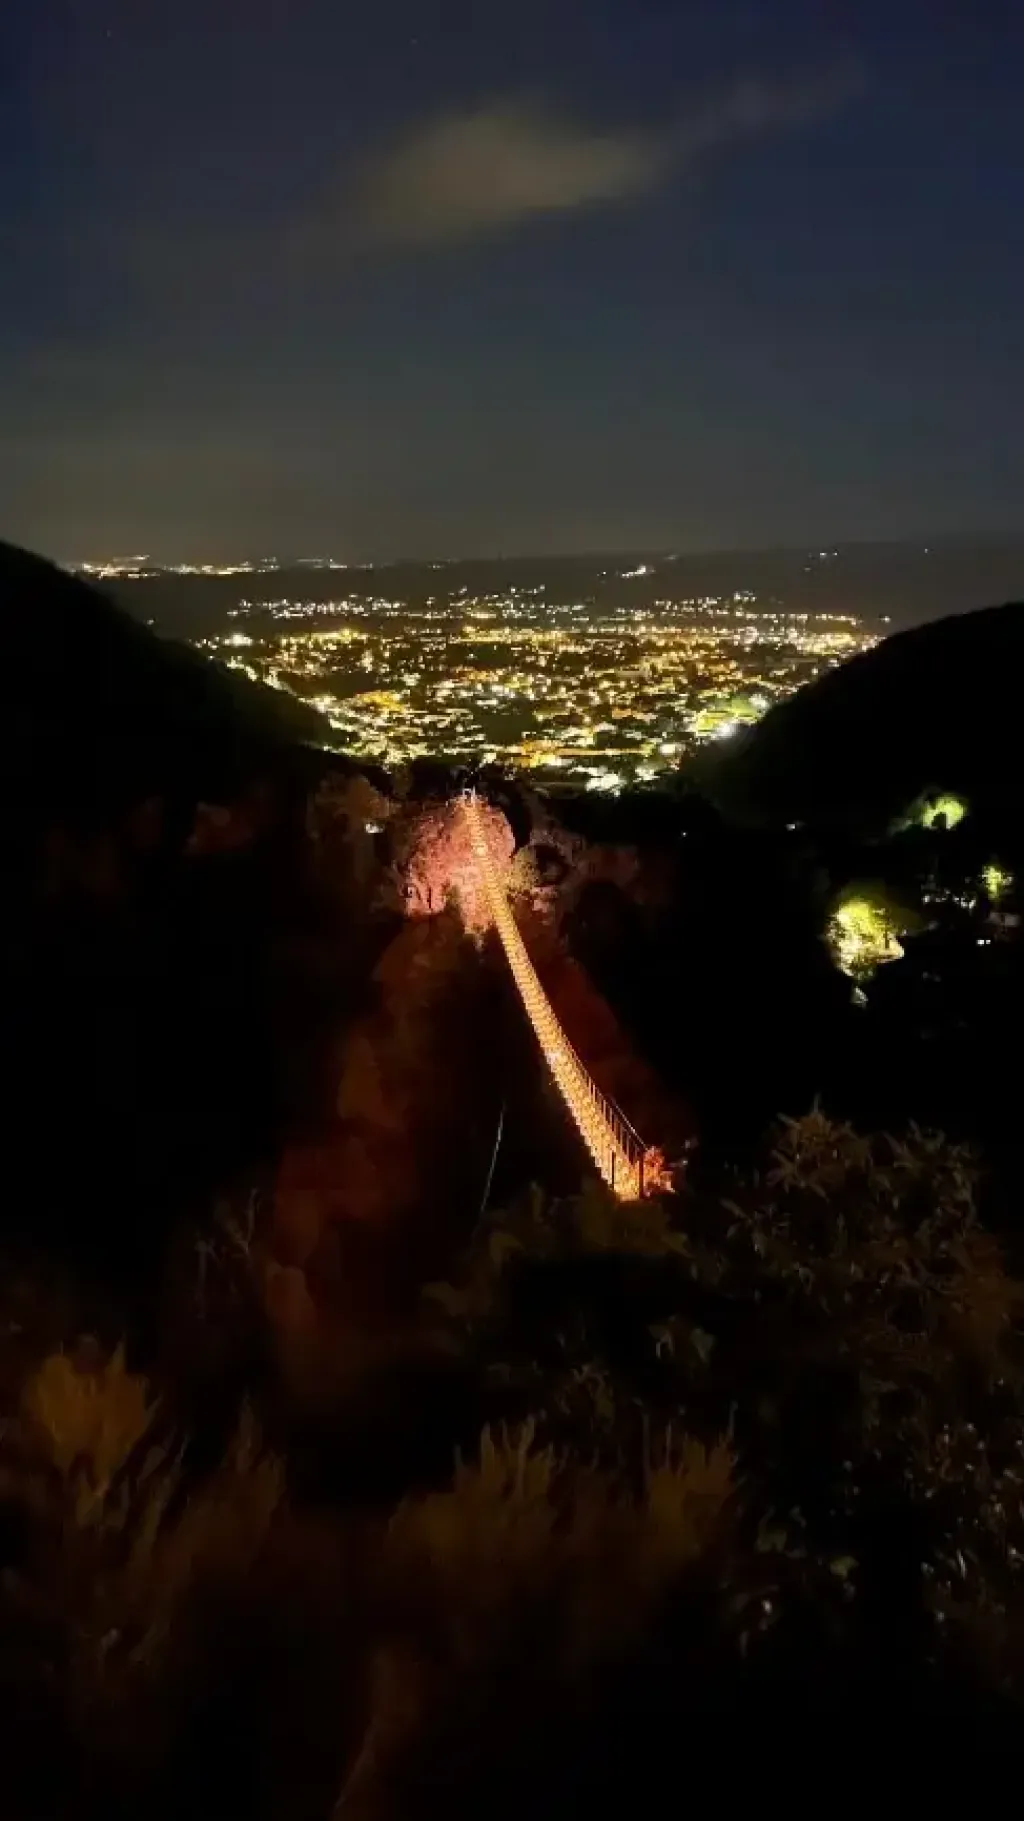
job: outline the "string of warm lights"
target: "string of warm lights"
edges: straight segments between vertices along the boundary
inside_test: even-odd
[[[565,1035],[540,982],[516,924],[490,848],[479,799],[470,793],[460,798],[461,810],[467,819],[472,850],[477,860],[487,907],[496,928],[517,987],[552,1076],[602,1178],[621,1200],[638,1199],[654,1181],[645,1182],[646,1147],[616,1107],[600,1092]]]

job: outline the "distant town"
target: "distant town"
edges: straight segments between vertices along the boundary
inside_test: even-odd
[[[692,590],[674,558],[566,565],[536,565],[528,572],[493,564],[488,577],[448,563],[348,571],[352,581],[339,590],[336,573],[349,567],[333,558],[164,566],[136,556],[77,566],[92,579],[136,586],[174,579],[182,590],[237,581],[190,639],[196,647],[261,683],[289,691],[321,712],[345,752],[392,767],[427,755],[530,772],[538,783],[611,792],[656,781],[708,739],[726,738],[821,672],[876,643],[884,628],[848,612],[829,611],[746,588]],[[823,550],[812,559],[822,570],[837,554]]]
[[[291,690],[321,710],[350,752],[394,765],[426,754],[505,765],[608,791],[656,779],[705,737],[725,737],[829,665],[874,642],[854,621],[841,617],[800,620],[760,607],[752,597],[659,603],[649,610],[612,609],[597,619],[589,605],[548,607],[541,595],[510,594],[458,599],[442,593],[419,609],[389,598],[312,605],[293,599],[238,610],[245,627],[199,642],[202,647],[262,682]]]

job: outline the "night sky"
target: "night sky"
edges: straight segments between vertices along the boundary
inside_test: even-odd
[[[374,0],[34,0],[14,7],[0,58],[0,534],[65,559],[147,551],[164,558],[288,552],[361,558],[639,548],[691,549],[1024,529],[1024,7],[1011,0],[694,0]]]

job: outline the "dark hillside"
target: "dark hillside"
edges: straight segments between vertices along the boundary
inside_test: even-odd
[[[0,598],[6,659],[0,683],[0,766],[6,810],[0,1057],[7,1083],[8,1187],[0,1238],[69,1248],[92,1269],[134,1276],[156,1258],[167,1219],[190,1204],[202,1210],[236,1173],[267,1163],[318,1073],[316,1058],[365,987],[366,969],[339,860],[323,861],[306,822],[309,797],[325,774],[354,774],[348,761],[317,749],[322,724],[313,712],[152,634],[94,590],[34,556],[0,545]]]
[[[204,659],[187,647],[157,638],[98,591],[39,558],[0,543],[0,621],[5,659],[0,677],[0,765],[11,795],[40,803],[55,799],[65,810],[96,795],[101,807],[115,798],[125,802],[183,782],[213,796],[246,775],[259,758],[290,744],[326,744],[326,726],[313,710]]]
[[[998,822],[1016,814],[1019,797],[1017,770],[1021,678],[1024,655],[1024,605],[1010,604],[945,619],[895,636],[832,671],[773,710],[752,730],[702,755],[692,768],[693,778],[730,813],[751,821],[841,824],[864,834],[878,834],[923,792],[933,789],[962,794],[976,810]]]

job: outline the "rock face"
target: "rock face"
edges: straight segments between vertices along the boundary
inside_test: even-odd
[[[1024,605],[1012,604],[951,617],[895,636],[837,668],[774,709],[758,725],[694,763],[694,777],[730,812],[755,822],[838,822],[865,833],[881,832],[916,799],[930,790],[953,792],[1000,817],[1017,799],[1017,747],[1024,637]]]
[[[398,900],[407,917],[436,917],[453,899],[457,902],[464,927],[470,934],[479,935],[489,926],[490,916],[480,888],[478,863],[470,844],[467,822],[456,802],[409,804],[393,825],[393,878]],[[492,857],[506,872],[512,861],[515,844],[512,830],[503,812],[485,804],[483,811]]]

